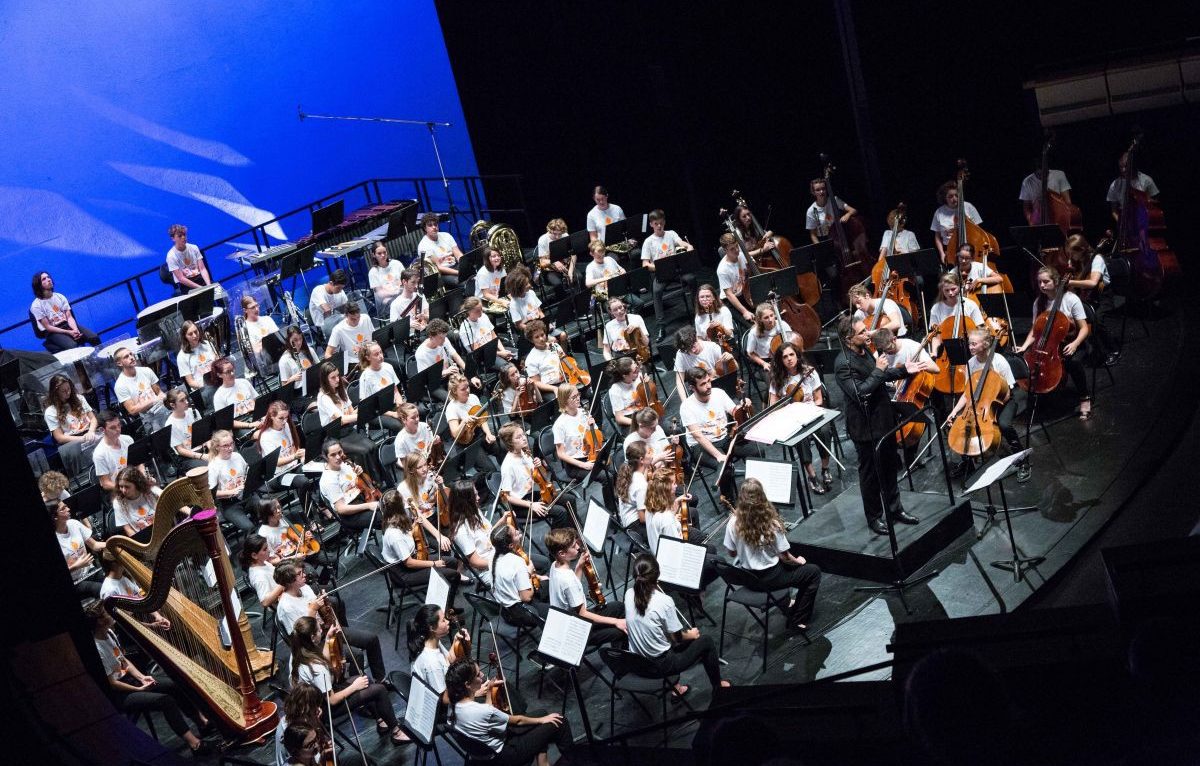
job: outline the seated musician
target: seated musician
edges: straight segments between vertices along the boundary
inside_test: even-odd
[[[500,371],[497,384],[500,391],[501,412],[505,414],[513,413],[521,409],[518,405],[518,401],[525,391],[526,380],[517,364],[511,362],[504,365]],[[535,401],[541,402],[542,395],[539,391],[535,396]]]
[[[276,401],[271,403],[255,434],[259,452],[264,457],[279,449],[275,473],[269,484],[270,491],[283,491],[286,487],[296,492],[302,504],[306,504],[312,481],[301,472],[297,471],[305,462],[305,451],[297,439],[298,435],[291,421],[291,411],[289,405],[282,401]]]
[[[688,242],[680,238],[675,231],[666,229],[665,214],[660,208],[649,212],[648,219],[652,232],[642,244],[641,261],[646,268],[655,273],[655,261],[662,258],[674,256],[678,250],[693,251],[694,247]],[[653,295],[656,323],[660,329],[656,341],[664,337],[661,329],[664,327],[662,297],[665,291],[665,285],[656,274],[653,283]],[[695,274],[677,268],[686,296],[695,291],[696,279]]]
[[[699,287],[696,297],[695,306],[696,311],[693,322],[696,332],[699,337],[707,339],[709,327],[715,324],[720,325],[731,338],[735,329],[733,318],[729,308],[722,303],[715,288],[709,284],[704,284]]]
[[[609,312],[612,318],[604,325],[602,340],[602,352],[605,360],[611,360],[614,352],[630,352],[630,344],[625,334],[631,327],[636,329],[645,345],[649,348],[649,335],[643,318],[639,314],[630,313],[624,301],[618,297],[611,297],[607,304]]]
[[[417,371],[420,372],[439,363],[442,368],[441,378],[445,379],[466,369],[465,363],[448,339],[450,325],[444,320],[436,318],[429,321],[427,329],[427,339],[418,346],[415,352]],[[445,392],[442,388],[432,393],[439,400],[444,400]],[[479,379],[473,377],[470,382],[478,388],[481,384]]]
[[[585,268],[585,286],[593,291],[599,296],[607,296],[606,282],[613,277],[625,273],[625,269],[617,263],[615,259],[606,253],[605,243],[600,240],[592,240],[588,246],[588,252],[593,261]]]
[[[71,482],[66,475],[59,471],[49,470],[38,476],[38,487],[43,502],[67,500],[70,496],[69,488]],[[90,521],[85,519],[84,522],[90,531]]]
[[[750,360],[770,376],[772,347],[775,337],[780,337],[781,342],[792,342],[793,334],[789,327],[780,323],[774,307],[771,303],[765,302],[756,306],[753,323],[745,341],[745,350]]]
[[[1092,403],[1085,370],[1079,352],[1090,333],[1090,326],[1086,318],[1086,312],[1081,300],[1076,294],[1068,291],[1063,294],[1059,312],[1075,323],[1076,334],[1061,350],[1063,365],[1079,397],[1079,416],[1081,420],[1090,419],[1092,412]],[[1033,306],[1033,316],[1035,323],[1039,314],[1049,310],[1053,303],[1060,276],[1053,268],[1043,267],[1037,271],[1038,286],[1040,293]],[[1036,343],[1032,325],[1023,343],[1013,349],[1013,353],[1019,355]]]
[[[363,344],[370,339],[375,329],[371,317],[363,316],[359,302],[350,302],[345,308],[345,317],[334,325],[328,336],[328,341],[324,354],[324,359],[329,359],[340,351],[343,355],[343,373],[347,372],[354,363]]]
[[[319,369],[320,390],[316,400],[320,423],[323,428],[334,422],[340,422],[342,429],[339,439],[346,456],[374,475],[378,474],[376,467],[376,445],[367,435],[351,430],[358,421],[358,410],[352,403],[347,390],[345,378],[332,362],[324,362]]]
[[[227,357],[223,357],[214,362],[213,369],[221,383],[213,394],[213,407],[215,412],[231,405],[234,407],[234,428],[238,430],[240,436],[246,431],[257,428],[261,421],[243,419],[253,415],[257,393],[252,384],[245,378],[236,377],[235,364]]]
[[[276,728],[276,766],[318,766],[323,763],[332,763],[334,745],[320,720],[309,722],[291,722],[284,715]],[[358,753],[350,752],[337,757],[338,763],[347,766],[361,766],[364,762]],[[325,696],[318,691],[317,710],[323,710],[325,706]],[[316,688],[301,682],[293,686],[293,692],[298,688]]]
[[[697,367],[688,370],[685,377],[692,392],[680,404],[679,417],[686,430],[686,440],[695,457],[706,467],[715,468],[725,462],[734,410],[737,405],[724,391],[713,386],[713,378],[707,370]],[[726,465],[719,481],[720,491],[728,497],[736,495],[731,460]],[[735,445],[734,454],[743,456],[751,453],[752,447],[743,441]],[[745,398],[741,404],[750,402]]]
[[[67,298],[61,293],[55,292],[53,279],[48,272],[40,271],[33,276],[32,287],[34,298],[30,308],[34,321],[46,335],[44,346],[52,353],[75,348],[81,343],[92,345],[99,345],[100,339],[95,333],[78,324]]]
[[[824,407],[825,397],[824,385],[819,372],[805,356],[795,342],[785,342],[772,355],[769,394],[769,404],[774,404],[781,398],[788,397],[798,402],[805,402]],[[817,431],[816,438],[808,438],[797,446],[810,491],[820,496],[831,489],[833,481],[829,470],[830,458],[829,445],[836,436],[833,425],[829,425]],[[822,470],[818,479],[811,457],[811,446],[815,442],[820,457]]]
[[[212,280],[208,271],[204,257],[197,246],[188,242],[186,226],[173,223],[168,232],[174,243],[166,255],[166,264],[175,284],[175,294],[180,295],[192,289],[212,284]]]
[[[808,563],[805,558],[791,553],[783,521],[774,505],[770,502],[759,479],[749,478],[744,481],[737,499],[736,507],[726,524],[723,546],[738,568],[754,572],[763,591],[795,589],[795,595],[789,603],[787,624],[789,628],[806,629],[812,615],[821,578],[821,571],[816,565]]]
[[[540,628],[549,610],[548,597],[548,588],[542,587],[535,591],[530,575],[537,573],[532,558],[529,563],[515,552],[515,548],[529,546],[520,528],[505,524],[499,524],[492,529],[490,536],[495,553],[492,564],[491,594],[493,599],[500,604],[502,617],[510,624],[519,627]]]
[[[606,375],[612,382],[607,393],[615,421],[622,428],[627,429],[632,426],[632,418],[639,408],[634,402],[634,398],[638,391],[641,383],[641,369],[633,357],[622,357],[610,362],[606,369]]]
[[[947,181],[940,186],[937,192],[937,199],[940,205],[935,211],[930,228],[935,234],[934,242],[941,260],[944,264],[949,261],[946,248],[956,227],[957,216],[960,212],[959,199],[956,181]],[[978,225],[982,225],[982,218],[972,203],[966,201],[965,208],[967,219]]]
[[[537,255],[540,272],[549,286],[557,290],[565,281],[574,283],[574,274],[577,257],[573,252],[565,263],[561,261],[551,261],[550,256],[550,242],[560,239],[568,233],[568,227],[565,221],[560,218],[550,219],[546,226],[546,232],[540,236],[537,242]]]
[[[162,489],[151,483],[147,475],[140,467],[127,467],[119,470],[116,481],[117,491],[112,500],[115,525],[121,528],[124,535],[132,537],[153,524],[158,497],[162,494]]]
[[[607,188],[601,184],[594,187],[593,194],[594,207],[589,211],[586,217],[586,228],[589,234],[589,241],[605,241],[605,234],[607,225],[626,218],[622,208],[614,203],[609,203],[609,194]]]
[[[428,303],[420,293],[421,275],[420,269],[408,268],[401,273],[401,291],[391,302],[389,312],[389,321],[396,322],[403,318],[409,318],[411,329],[418,332],[424,330],[429,320]]]
[[[323,454],[327,463],[319,481],[319,491],[336,513],[342,526],[355,531],[366,529],[379,505],[379,501],[365,501],[357,485],[359,476],[363,469],[346,460],[346,455],[342,443],[336,440],[329,440],[323,446]]]
[[[112,596],[125,596],[137,599],[145,597],[145,590],[135,583],[128,575],[122,562],[106,550],[100,557],[100,563],[105,573],[98,598],[102,601]],[[156,610],[144,617],[139,617],[140,621],[158,630],[165,631],[170,629],[172,622]]]
[[[116,351],[113,358],[120,372],[112,386],[118,402],[128,415],[141,415],[143,425],[147,433],[152,433],[162,427],[169,413],[162,403],[165,396],[160,387],[158,376],[147,367],[139,366],[137,357],[129,348],[123,347]]]
[[[1030,227],[1035,225],[1034,220],[1035,207],[1041,199],[1043,180],[1041,176],[1042,157],[1035,157],[1033,164],[1033,171],[1023,179],[1019,192],[1019,198],[1021,202],[1025,219]],[[1063,171],[1055,169],[1048,169],[1045,183],[1047,192],[1055,192],[1062,196],[1067,205],[1071,205],[1070,191],[1071,187],[1068,180]],[[1043,224],[1051,221],[1042,221]]]
[[[1119,174],[1109,185],[1106,195],[1106,201],[1110,203],[1110,210],[1113,221],[1120,221],[1120,212],[1124,204],[1126,196],[1126,177],[1128,170],[1128,151],[1119,156],[1118,165]],[[1160,192],[1152,178],[1140,170],[1136,170],[1136,175],[1132,185],[1134,189],[1145,193],[1148,198],[1156,200]]]
[[[285,350],[277,361],[281,386],[292,384],[301,397],[311,396],[307,390],[306,370],[318,363],[318,359],[298,326],[292,325],[285,329]]]
[[[1002,406],[996,416],[1001,435],[1011,452],[1020,452],[1023,448],[1017,429],[1013,425],[1014,416],[1025,404],[1026,392],[1017,386],[1010,364],[1002,354],[996,353],[992,358],[992,373],[1000,376],[1006,382],[999,400]],[[984,368],[995,339],[984,327],[969,331],[968,338],[968,347],[971,353],[968,365],[969,374],[973,375]],[[946,424],[951,424],[963,410],[973,406],[970,391],[964,391],[950,413]],[[1017,479],[1021,484],[1031,479],[1031,467],[1028,457],[1017,464]]]
[[[402,460],[401,467],[403,476],[397,487],[400,501],[405,505],[409,513],[419,519],[423,527],[430,532],[434,541],[443,541],[442,532],[434,525],[441,522],[437,513],[440,493],[445,492],[441,476],[433,471],[427,457],[419,451],[410,453]]]
[[[484,311],[482,300],[473,296],[465,299],[461,309],[465,316],[458,328],[459,338],[464,348],[471,350],[477,349],[493,340],[497,342],[496,358],[494,361],[495,369],[499,370],[516,356],[515,351],[507,349],[496,333],[494,325]]]
[[[810,192],[814,200],[806,212],[806,227],[813,245],[830,238],[836,217],[844,224],[857,213],[856,209],[837,197],[830,199],[827,192],[827,183],[824,178],[810,180]]]
[[[205,401],[211,402],[215,386],[210,384],[211,376],[207,376],[219,355],[213,346],[204,336],[198,324],[189,320],[183,323],[180,332],[180,347],[176,357],[178,374],[191,390],[205,391]]]
[[[585,437],[594,426],[594,422],[589,412],[581,406],[581,398],[578,388],[567,383],[563,383],[558,386],[556,393],[560,414],[553,424],[553,434],[556,447],[556,456],[561,463],[567,476],[573,481],[582,480],[592,469],[594,464],[586,460]]]
[[[996,272],[981,261],[975,261],[976,255],[975,247],[970,242],[961,244],[956,255],[957,271],[968,293],[978,292],[982,287],[994,287],[1002,284],[1002,277]]]
[[[525,369],[528,376],[527,385],[531,384],[543,394],[556,395],[558,386],[564,379],[562,363],[558,353],[551,345],[548,338],[546,325],[539,319],[535,319],[526,324],[525,335],[533,347],[528,353],[524,361]]]
[[[232,523],[244,532],[254,531],[255,527],[244,506],[243,492],[249,467],[242,455],[235,451],[233,434],[227,430],[219,430],[213,434],[209,449],[212,457],[208,465],[208,478],[210,489],[215,490],[214,497],[220,509],[222,518]]]
[[[1098,321],[1096,315],[1103,294],[1111,280],[1104,256],[1094,250],[1083,234],[1073,234],[1067,238],[1064,247],[1073,275],[1068,282],[1068,288],[1080,295],[1089,317],[1089,324],[1096,347],[1106,366],[1113,366],[1118,363],[1121,353],[1117,343],[1103,322]]]
[[[648,457],[652,465],[672,465],[674,460],[673,447],[679,443],[680,435],[667,436],[660,424],[658,414],[651,408],[645,408],[634,414],[632,418],[635,428],[625,438],[622,446],[626,451],[634,443],[645,443]]]
[[[290,527],[284,518],[282,506],[277,498],[254,497],[249,501],[250,515],[259,525],[255,533],[266,541],[268,553],[268,561],[275,564],[295,554],[295,545],[289,540],[285,540],[285,534]],[[311,534],[305,531],[306,537]]]
[[[629,442],[624,448],[626,460],[618,470],[614,486],[614,491],[618,501],[618,514],[623,529],[635,528],[644,531],[646,519],[646,495],[648,476],[653,467],[646,441]]]
[[[366,708],[375,716],[377,735],[389,735],[393,745],[408,742],[409,738],[399,726],[390,698],[386,675],[382,673],[382,658],[372,656],[370,660],[372,674],[377,680],[373,683],[364,675],[357,675],[350,679],[354,668],[353,663],[343,660],[342,669],[347,678],[335,678],[331,666],[331,658],[326,656],[328,631],[340,631],[352,647],[357,645],[352,635],[360,637],[369,635],[374,643],[375,655],[379,655],[379,642],[376,636],[341,625],[323,625],[315,613],[315,608],[310,608],[308,613],[293,618],[287,629],[292,650],[291,677],[293,683],[302,682],[311,684],[327,695],[327,703],[330,708],[345,701],[350,709]],[[290,588],[280,598],[279,619],[283,620],[284,600],[290,596]],[[276,569],[276,578],[290,565],[286,564]],[[315,602],[315,594],[305,585],[309,592],[307,598]]]
[[[397,433],[394,444],[397,458],[397,465],[402,465],[405,457],[414,452],[420,452],[427,457],[435,444],[440,442],[442,437],[433,435],[430,426],[426,423],[421,421],[419,409],[416,404],[407,402],[398,406],[398,414],[402,427]]]
[[[451,288],[460,282],[457,266],[463,255],[452,235],[447,232],[440,232],[438,214],[430,212],[423,215],[420,224],[425,234],[417,246],[418,260],[428,261],[436,267],[443,284]]]
[[[591,553],[583,550],[584,544],[573,526],[550,531],[545,537],[546,548],[553,562],[548,577],[550,606],[564,610],[592,623],[588,645],[593,646],[605,644],[624,644],[626,640],[626,623],[624,619],[624,604],[615,600],[606,603],[601,607],[588,607],[583,586],[580,580],[584,565],[591,562]]]
[[[470,647],[470,632],[461,627],[452,640],[452,645],[448,651],[440,641],[450,634],[450,623],[444,611],[434,604],[425,604],[418,609],[407,625],[407,645],[409,650],[412,676],[423,681],[433,690],[444,696],[446,689],[445,675],[451,664],[462,659],[469,659],[469,655],[459,656],[455,649],[461,650],[460,642],[467,641],[462,646]]]
[[[882,357],[886,359],[889,367],[906,367],[910,361],[918,363],[920,371],[935,373],[939,372],[939,366],[918,342],[907,338],[898,338],[890,328],[881,328],[872,332],[870,336],[875,348],[877,358]],[[899,381],[888,381],[888,385],[895,390]]]
[[[427,517],[409,512],[410,506],[398,490],[388,490],[381,497],[381,506],[383,513],[383,532],[380,554],[385,563],[397,565],[387,570],[389,578],[406,584],[416,590],[423,589],[429,581],[429,568],[439,568],[450,579],[451,594],[447,600],[448,605],[454,603],[453,593],[456,588],[458,578],[455,562],[446,560],[438,551],[449,551],[451,541],[447,529],[445,536],[433,528]],[[427,540],[427,559],[417,556],[416,535],[420,535]],[[431,535],[425,535],[424,531],[430,531]]]
[[[281,560],[263,535],[254,532],[246,536],[239,557],[239,562],[246,575],[248,581],[254,589],[261,605],[266,608],[273,607],[286,588],[273,580],[276,566]]]
[[[520,422],[510,422],[499,428],[498,437],[506,452],[500,468],[501,478],[499,487],[515,517],[523,524],[531,515],[535,520],[546,519],[552,528],[568,527],[572,524],[568,509],[560,502],[556,502],[551,506],[536,498],[533,471],[540,468],[553,488],[553,483],[549,470],[540,458],[533,458],[530,452],[527,436]]]
[[[314,327],[320,328],[324,337],[328,337],[330,331],[335,323],[340,320],[338,313],[340,307],[347,305],[349,298],[345,291],[348,280],[346,272],[341,269],[337,269],[330,276],[328,282],[313,288],[310,294],[308,310]]]
[[[983,326],[984,318],[978,304],[973,300],[961,298],[960,291],[962,282],[958,273],[952,271],[942,274],[938,284],[938,300],[930,307],[928,323],[931,329],[942,324],[946,320],[958,315],[967,317],[978,326]],[[932,352],[935,356],[939,351],[942,338],[938,335],[931,340]]]
[[[278,332],[279,328],[272,316],[260,314],[260,305],[253,296],[248,293],[241,298],[241,303],[246,330],[253,350],[255,354],[261,354],[263,347],[263,337]]]
[[[905,336],[907,332],[899,305],[889,298],[872,298],[870,290],[863,285],[859,284],[851,287],[848,292],[849,303],[855,310],[852,319],[864,321],[868,329],[889,328],[899,337]],[[882,312],[876,327],[874,317],[878,312]]]
[[[490,539],[492,525],[485,516],[477,489],[471,480],[463,479],[454,483],[450,490],[448,501],[451,532],[455,548],[485,587],[490,587],[492,580],[491,569],[495,552]]]
[[[486,412],[478,396],[470,391],[470,383],[464,375],[456,374],[449,377],[448,388],[449,395],[444,413],[448,429],[457,442],[467,429],[475,428],[475,435],[465,444],[460,444],[460,448],[451,458],[459,460],[461,467],[465,468],[467,458],[473,454],[473,466],[477,472],[485,474],[495,471],[498,465],[491,453],[500,451],[496,444],[496,438],[486,417]],[[477,450],[467,450],[469,445],[480,439],[482,434],[483,445]],[[476,410],[478,414],[472,415],[471,410]]]
[[[193,705],[171,679],[164,677],[155,677],[139,670],[124,652],[114,628],[116,623],[100,601],[96,601],[83,611],[108,681],[106,692],[114,707],[126,714],[137,714],[150,711],[160,712],[173,732],[186,742],[193,755],[207,755],[214,751],[212,746],[197,735],[188,725],[184,717],[184,712],[196,722],[198,732],[208,729],[209,721],[203,713]]]
[[[115,482],[118,471],[126,466],[129,446],[134,442],[134,438],[122,434],[122,427],[119,415],[111,410],[101,410],[98,416],[98,421],[101,431],[101,438],[92,452],[92,460],[98,482],[102,488],[111,493],[117,491]]]
[[[777,245],[771,231],[763,232],[759,231],[755,224],[753,213],[748,206],[739,204],[735,208],[731,217],[738,233],[745,245],[747,257],[757,261],[768,255]],[[720,244],[725,245],[724,238]]]
[[[496,248],[487,246],[483,254],[483,261],[476,274],[474,293],[474,297],[484,300],[493,301],[503,301],[501,290],[507,272],[504,266],[502,253]]]
[[[646,537],[650,551],[656,555],[662,537],[683,538],[685,526],[687,530],[687,539],[693,543],[700,543],[699,518],[694,496],[687,494],[675,494],[681,489],[676,483],[673,470],[664,468],[652,469],[649,475],[646,492],[645,511]],[[705,589],[717,577],[715,548],[705,542],[706,552],[700,580],[700,590]],[[682,517],[682,509],[685,502],[690,504],[686,525]]]
[[[92,451],[101,439],[96,416],[86,398],[79,394],[73,381],[69,376],[59,373],[50,378],[47,394],[43,402],[43,419],[58,448],[58,453],[68,474],[73,477],[83,473],[91,459]]]
[[[82,522],[71,517],[71,509],[60,500],[52,499],[45,504],[55,529],[56,537],[76,591],[80,597],[98,597],[100,592],[99,571],[95,559],[105,547],[105,543],[97,540],[92,535],[92,530]]]
[[[907,218],[902,216],[896,237],[895,254],[915,252],[921,248],[915,234],[907,229],[905,225]],[[880,257],[886,257],[891,246],[892,236],[892,228],[895,224],[896,218],[899,214],[898,209],[892,209],[887,216],[887,228],[883,235],[879,253]]]
[[[675,344],[677,351],[674,366],[676,376],[677,390],[682,400],[687,390],[684,379],[687,372],[693,369],[700,369],[714,375],[718,369],[725,370],[736,370],[736,362],[731,354],[723,351],[719,345],[699,337],[694,328],[686,326],[676,331]]]
[[[398,433],[402,428],[399,418],[399,406],[405,402],[398,375],[392,365],[384,360],[383,350],[379,343],[372,340],[365,340],[358,349],[358,361],[360,369],[359,386],[359,402],[393,385],[392,409],[383,411],[379,419],[384,428],[390,433]]]
[[[376,242],[372,252],[373,265],[368,274],[368,284],[373,291],[377,309],[377,316],[382,316],[402,289],[401,283],[404,267],[400,262],[391,260],[384,241]]]
[[[701,635],[699,629],[694,627],[685,630],[680,620],[673,600],[659,586],[660,568],[654,557],[648,553],[638,554],[634,562],[634,585],[625,592],[625,615],[630,650],[651,660],[663,677],[676,676],[698,663],[702,664],[712,687],[730,687],[730,682],[720,678],[720,660],[716,646],[710,637]],[[674,689],[676,695],[682,697],[688,692],[688,686],[676,683]]]
[[[725,232],[719,240],[723,255],[716,268],[718,283],[725,301],[747,322],[752,321],[753,315],[747,304],[743,304],[741,296],[746,288],[748,261],[733,233]]]

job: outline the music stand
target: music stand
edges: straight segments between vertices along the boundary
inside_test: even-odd
[[[590,233],[585,229],[570,234],[568,238],[571,251],[580,258],[587,257],[588,251],[588,246],[591,240]]]
[[[102,501],[106,493],[97,481],[86,486],[61,501],[70,509],[72,518],[81,521],[101,512]]]
[[[195,420],[191,425],[191,440],[193,449],[197,449],[200,446],[210,441],[215,430],[217,430],[214,426],[214,420],[212,415],[206,415]]]
[[[129,445],[127,452],[127,465],[132,466],[149,464],[154,466],[156,474],[157,472],[157,465],[153,458],[153,452],[152,437],[143,437]]]
[[[718,378],[714,378],[712,387],[722,389],[730,398],[736,404],[739,400],[736,390],[739,375],[739,371],[732,371]]]
[[[371,395],[360,400],[358,410],[358,424],[363,426],[364,430],[369,430],[369,422],[377,419],[390,410],[395,400],[395,384],[389,384]],[[379,426],[382,427],[382,421]]]
[[[279,332],[265,334],[262,339],[262,347],[269,357],[277,363],[278,361],[287,350],[286,345]]]
[[[223,408],[214,412],[212,415],[214,428],[217,430],[224,430],[233,431],[234,415],[235,404],[230,404]]]
[[[905,254],[912,260],[916,274],[922,285],[936,285],[944,270],[944,265],[941,257],[935,248],[926,248]]]
[[[248,497],[262,487],[274,477],[277,468],[281,447],[276,447],[272,452],[259,460],[248,466],[246,478],[243,490],[243,497]]]
[[[772,293],[780,300],[798,294],[798,285],[796,279],[797,269],[793,265],[787,268],[766,272],[749,278],[747,282],[753,304],[757,305],[768,300],[768,296]]]
[[[437,318],[448,320],[452,313],[450,309],[452,298],[461,297],[462,293],[461,288],[457,288],[447,292],[443,295],[429,301],[429,315],[430,319]]]
[[[627,298],[632,291],[633,271],[626,271],[608,279],[604,284],[609,297],[620,297]]]
[[[626,241],[633,238],[631,228],[634,227],[633,219],[625,218],[606,225],[605,230],[604,243],[608,245]],[[639,224],[636,229],[641,229]]]
[[[674,282],[680,279],[681,270],[681,258],[688,253],[682,254],[674,254],[662,257],[653,261],[655,267],[653,272],[654,278],[660,283]]]
[[[840,263],[840,251],[835,243],[830,239],[816,243],[793,248],[790,252],[791,265],[797,267],[797,273],[801,274],[811,272],[817,273],[819,281],[826,282],[834,276]],[[825,274],[826,279],[820,280],[821,273]]]
[[[312,211],[311,216],[312,234],[319,234],[342,223],[345,219],[343,198],[325,206]]]
[[[1042,262],[1039,254],[1044,250],[1062,248],[1065,244],[1065,237],[1062,231],[1057,225],[1050,224],[1035,226],[1013,226],[1008,228],[1013,238],[1025,252],[1040,263]]]
[[[436,272],[435,273],[423,276],[421,282],[421,286],[420,290],[423,296],[433,295],[440,291],[441,283],[441,278],[440,273]],[[411,268],[424,268],[419,260],[415,260]]]
[[[256,421],[261,420],[266,416],[267,411],[271,404],[280,399],[282,389],[277,389],[260,395],[255,398],[252,419]],[[284,388],[292,388],[292,386],[287,386]]]
[[[916,266],[910,253],[897,253],[885,258],[889,270],[901,278],[909,278],[917,276]]]
[[[465,360],[468,364],[469,368],[473,361],[478,368],[473,374],[478,375],[485,371],[492,370],[496,362],[499,343],[499,337],[492,339],[486,343],[468,353]]]
[[[979,306],[984,315],[990,317],[994,316],[1009,318],[1008,305],[1006,295],[997,289],[997,291],[988,293],[976,293],[975,296],[979,302]]]
[[[557,400],[553,397],[541,403],[532,413],[527,413],[523,416],[529,420],[530,431],[537,431],[551,425],[555,419],[558,411]]]
[[[465,253],[458,263],[459,279],[465,281],[465,277],[474,276],[482,265],[485,250],[489,249],[487,245],[482,245]]]
[[[568,261],[572,253],[572,243],[570,237],[561,237],[549,242],[548,251],[549,258],[553,262],[563,262]]]
[[[973,475],[964,492],[968,494],[983,489],[988,493],[989,523],[997,510],[991,503],[991,485],[998,486],[1013,558],[991,562],[991,566],[1014,573],[1014,581],[1019,583],[1024,577],[1024,569],[1034,568],[1046,559],[1042,556],[1024,557],[1020,555],[1011,521],[1012,514],[1034,510],[1033,508],[1014,509],[1009,507],[1003,483],[1004,479],[1010,476],[1015,472],[1017,464],[1031,453],[1033,449],[1026,449],[998,459]]]

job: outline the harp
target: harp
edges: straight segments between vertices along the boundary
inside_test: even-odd
[[[227,734],[240,741],[254,741],[272,732],[277,719],[275,703],[259,699],[255,687],[260,675],[270,675],[271,659],[256,649],[236,592],[236,584],[214,510],[210,506],[177,526],[171,527],[180,497],[206,506],[207,485],[190,475],[169,485],[159,500],[151,543],[139,544],[127,538],[111,538],[108,550],[124,564],[129,575],[145,592],[143,599],[115,596],[105,599],[105,607],[137,643],[177,681],[188,685],[213,713]],[[159,610],[172,621],[169,631],[158,631],[141,621],[141,617]]]

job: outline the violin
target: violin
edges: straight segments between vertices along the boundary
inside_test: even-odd
[[[910,404],[914,409],[919,410],[925,406],[935,386],[936,374],[926,371],[921,371],[903,380],[898,388],[894,402]],[[918,445],[925,430],[924,420],[916,420],[903,426],[897,434],[897,440],[901,445],[912,446]],[[927,351],[933,338],[940,334],[940,328],[934,328],[921,343],[921,347]]]
[[[681,528],[680,536],[683,541],[688,541],[689,536],[690,516],[689,506],[686,499],[679,505],[679,517]]]
[[[1049,309],[1040,313],[1035,319],[1032,332],[1038,339],[1022,354],[1029,369],[1029,377],[1017,382],[1033,394],[1044,394],[1054,390],[1061,381],[1064,371],[1061,349],[1062,345],[1075,335],[1077,330],[1075,321],[1060,311],[1068,278],[1062,277],[1059,281],[1053,302]]]
[[[291,524],[285,526],[282,537],[284,543],[287,547],[288,553],[284,554],[281,547],[281,554],[287,557],[295,556],[300,557],[307,557],[320,552],[320,544],[311,531],[305,530],[301,524]]]
[[[456,659],[462,659],[470,656],[472,642],[469,634],[462,636],[458,635],[463,631],[463,626],[459,617],[456,616],[449,620],[450,628],[450,632],[454,637],[451,646],[450,652],[454,654]]]
[[[886,255],[881,255],[872,270],[871,279],[874,289],[873,297],[877,299],[886,298],[903,307],[915,321],[918,314],[909,292],[913,287],[911,280],[904,276],[894,280],[886,258],[896,254],[896,247],[899,230],[906,222],[906,203],[900,202],[897,206],[891,229],[892,235]]]
[[[627,344],[629,352],[633,355],[640,365],[644,365],[650,362],[651,356],[648,340],[639,327],[631,325],[622,332]]]
[[[842,223],[841,216],[836,214],[836,198],[833,186],[832,177],[835,167],[832,162],[826,155],[822,154],[822,159],[825,163],[824,176],[827,199],[835,209],[831,237],[840,250],[839,277],[841,293],[844,297],[852,285],[863,283],[869,276],[867,265],[870,261],[865,228],[860,217],[857,213]]]
[[[571,385],[585,387],[591,384],[590,373],[581,369],[576,359],[570,354],[566,353],[558,343],[551,343],[552,347],[559,357],[561,370],[565,381]]]
[[[362,497],[364,502],[374,502],[380,500],[382,493],[375,486],[371,478],[366,471],[354,465],[356,472],[356,479],[355,486]]]
[[[718,322],[714,321],[707,326],[706,335],[709,340],[719,345],[724,353],[734,354],[730,342],[730,332],[722,325]]]
[[[548,505],[553,501],[555,492],[554,488],[545,466],[531,466],[531,475],[539,491],[539,501]],[[525,455],[532,460],[532,453],[529,447],[525,447]]]
[[[964,243],[973,244],[977,259],[982,257],[984,253],[1001,252],[996,237],[983,229],[966,215],[966,200],[964,194],[965,181],[970,177],[966,159],[959,158],[957,162],[958,171],[956,177],[958,197],[958,211],[955,217],[955,227],[945,250],[945,263],[953,267],[960,246]]]
[[[673,453],[673,463],[674,479],[677,484],[684,482],[684,450],[679,438],[671,448]],[[682,437],[682,431],[678,417],[672,418],[672,436]]]
[[[475,440],[476,432],[489,417],[489,413],[483,404],[478,404],[468,407],[468,413],[469,417],[463,420],[461,424],[455,440],[459,445],[469,445]]]
[[[503,668],[498,659],[497,652],[489,652],[489,674],[498,669],[497,679],[502,683],[498,685],[492,685],[488,691],[489,703],[494,707],[505,713],[511,714],[511,705],[503,672]]]
[[[583,532],[573,511],[571,511],[570,515],[580,542],[585,548],[582,555],[586,556],[582,566],[585,578],[588,584],[589,596],[597,608],[604,608],[606,601],[601,582],[591,558],[590,551],[586,550],[586,543],[584,539]]]
[[[526,564],[531,566],[531,559],[520,544],[514,544],[511,551],[522,558]],[[508,510],[505,515],[505,522],[514,529],[518,529],[515,516],[512,510]],[[536,571],[530,572],[530,579],[533,590],[537,591],[540,586],[540,576]],[[507,500],[507,490],[503,494]]]
[[[523,392],[518,394],[515,404],[515,409],[523,413],[531,412],[537,409],[541,403],[537,388],[525,376],[522,381]]]
[[[638,411],[650,407],[656,412],[660,419],[665,416],[665,409],[658,395],[657,385],[647,376],[643,374],[639,383],[635,388],[633,399],[633,405]]]
[[[332,631],[331,628],[339,624],[335,613],[328,600],[324,600],[323,604],[318,607],[317,613],[327,630],[326,647],[326,652],[328,656],[330,673],[336,683],[344,678],[344,637],[341,631]]]
[[[999,442],[1000,430],[994,405],[1000,402],[999,397],[1008,391],[1007,383],[1002,376],[992,370],[993,361],[998,345],[993,344],[983,367],[971,376],[970,384],[973,388],[972,405],[965,408],[952,424],[948,440],[951,449],[963,457],[983,455]]]
[[[591,425],[586,432],[584,438],[585,460],[587,462],[594,463],[598,460],[600,451],[603,446],[604,440],[603,432],[596,424],[594,419],[589,413],[589,421]]]
[[[424,534],[422,530],[415,520],[417,517],[414,512],[414,521],[410,530],[415,546],[415,559],[427,561],[431,559],[430,558],[428,547]]]

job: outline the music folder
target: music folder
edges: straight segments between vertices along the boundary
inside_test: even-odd
[[[586,650],[592,627],[591,622],[552,605],[548,612],[542,629],[537,651],[570,667],[578,667]]]
[[[706,551],[705,547],[674,537],[660,536],[655,556],[660,568],[660,581],[694,590],[699,589]]]

